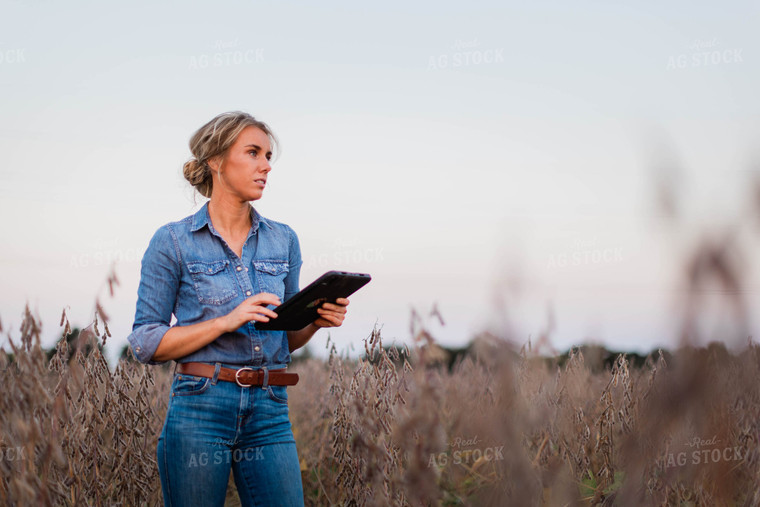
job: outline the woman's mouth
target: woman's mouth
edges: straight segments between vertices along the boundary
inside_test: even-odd
[[[263,187],[266,185],[266,179],[256,179],[254,181]]]

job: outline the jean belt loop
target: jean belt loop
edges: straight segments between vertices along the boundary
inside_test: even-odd
[[[218,378],[220,372],[221,364],[222,363],[218,362],[216,363],[215,364],[215,368],[213,376],[211,380],[211,385],[216,385]]]
[[[269,374],[269,372],[266,366],[262,366],[261,370],[262,369],[264,373],[264,378],[262,384],[262,390],[266,390],[268,386]]]

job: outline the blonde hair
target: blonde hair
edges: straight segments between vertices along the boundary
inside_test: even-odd
[[[197,130],[190,139],[189,146],[193,157],[183,165],[183,174],[186,180],[204,197],[210,198],[213,186],[213,180],[211,170],[208,164],[209,159],[219,156],[224,157],[239,135],[245,128],[252,126],[260,129],[266,134],[273,146],[279,147],[278,141],[267,124],[256,119],[248,113],[237,111],[233,111],[220,114]]]

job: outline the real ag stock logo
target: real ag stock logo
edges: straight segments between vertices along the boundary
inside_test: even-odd
[[[697,39],[687,46],[689,52],[676,55],[671,55],[668,59],[666,70],[671,70],[715,66],[729,64],[743,63],[743,48],[722,48],[717,37],[710,39]]]
[[[593,265],[612,264],[620,263],[624,261],[623,250],[622,246],[604,245],[599,242],[596,236],[592,238],[577,238],[566,251],[556,252],[548,256],[546,264],[546,269],[551,270],[573,267]]]
[[[715,435],[709,439],[703,439],[699,437],[695,437],[683,443],[680,451],[676,452],[668,452],[661,460],[661,467],[666,469],[690,466],[713,464],[723,462],[739,462],[745,459],[747,452],[742,446],[729,445],[723,444]]]
[[[470,41],[466,41],[457,39],[451,47],[454,52],[437,55],[431,55],[428,60],[427,70],[438,70],[442,69],[464,67],[487,64],[496,64],[504,62],[503,48],[482,48],[480,43],[476,38]]]
[[[444,452],[430,454],[428,463],[428,467],[444,467],[450,464],[457,465],[473,465],[476,463],[484,461],[488,462],[504,460],[504,446],[485,446],[477,436],[467,439],[460,437],[455,437],[449,444],[449,450]]]
[[[232,40],[217,40],[212,46],[214,51],[191,56],[188,66],[188,70],[201,70],[216,67],[226,67],[257,64],[264,62],[264,48],[247,48],[241,47],[239,40],[236,38]]]

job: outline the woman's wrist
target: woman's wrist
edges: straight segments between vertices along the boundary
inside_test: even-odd
[[[307,343],[320,327],[314,323],[310,323],[302,329],[294,331],[287,331],[287,335],[288,339],[290,352],[292,352],[303,346]]]
[[[228,332],[226,318],[227,320],[227,314],[213,319],[214,328],[216,333],[217,337],[223,334]]]

